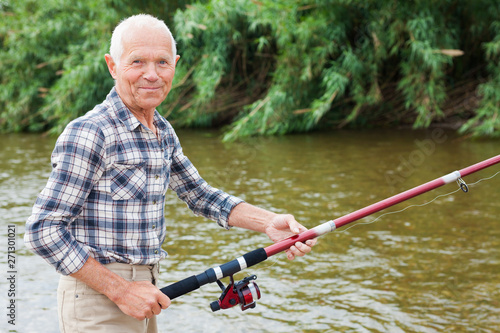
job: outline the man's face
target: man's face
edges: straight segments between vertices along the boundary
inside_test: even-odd
[[[131,111],[140,113],[153,111],[157,106],[161,104],[168,94],[171,88],[175,72],[175,66],[180,56],[173,57],[170,36],[164,31],[147,27],[135,31],[131,29],[124,34],[123,39],[123,51],[118,67],[110,55],[106,55],[106,61],[110,72],[112,76],[116,81],[116,89],[119,95],[125,104]]]

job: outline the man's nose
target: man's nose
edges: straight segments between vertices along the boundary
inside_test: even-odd
[[[145,69],[144,75],[143,76],[146,80],[150,81],[154,81],[158,80],[159,76],[158,76],[156,68],[156,64],[152,63],[148,63],[148,64]]]

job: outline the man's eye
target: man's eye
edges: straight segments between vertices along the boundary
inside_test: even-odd
[[[138,60],[134,60],[133,62],[134,64],[138,64],[142,61]]]
[[[159,64],[163,64],[161,65],[167,64],[167,61],[163,60],[159,61]]]

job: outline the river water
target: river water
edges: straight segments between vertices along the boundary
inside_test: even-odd
[[[172,306],[158,317],[160,332],[500,332],[500,176],[480,181],[500,171],[500,166],[494,166],[464,178],[471,190],[465,194],[453,183],[412,199],[323,236],[310,255],[290,262],[281,253],[236,275],[237,280],[254,273],[263,295],[256,308],[242,312],[238,307],[213,313],[208,305],[220,295],[219,287],[213,283],[173,301]],[[278,212],[290,212],[308,228],[346,214],[410,188],[496,155],[500,152],[498,140],[467,140],[439,129],[424,131],[338,131],[264,138],[228,144],[221,143],[219,133],[212,131],[178,131],[185,152],[211,184],[259,206]],[[3,274],[0,284],[2,298],[0,332],[57,332],[56,295],[58,276],[43,260],[27,251],[23,244],[24,225],[36,196],[43,187],[50,171],[50,154],[56,138],[33,135],[0,135],[0,264]],[[174,193],[167,195],[166,212],[168,236],[164,247],[170,255],[162,265],[160,285],[166,285],[233,259],[241,254],[271,244],[265,235],[237,229],[225,231],[212,222],[192,215]],[[8,323],[10,310],[10,301],[15,303],[15,326]],[[16,239],[15,252],[8,257],[8,245]]]

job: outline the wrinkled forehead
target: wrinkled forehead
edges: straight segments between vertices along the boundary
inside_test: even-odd
[[[133,52],[136,53],[141,52],[141,50],[154,50],[159,53],[168,53],[169,57],[173,56],[171,38],[168,32],[162,29],[149,27],[143,27],[139,29],[132,28],[125,31],[122,37],[123,49],[123,56],[128,55]]]

